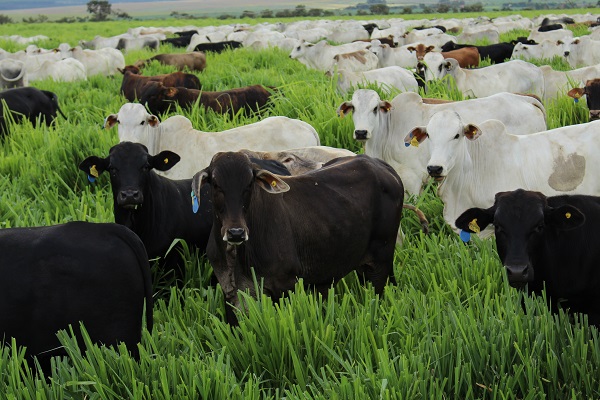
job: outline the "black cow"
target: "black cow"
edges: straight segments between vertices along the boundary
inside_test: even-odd
[[[196,34],[200,33],[196,30],[189,30],[185,31],[181,31],[175,32],[175,36],[176,35],[180,37],[190,37],[190,38],[195,34]]]
[[[558,24],[551,24],[540,26],[538,29],[539,32],[546,32],[556,30],[563,29],[563,25],[556,23]]]
[[[243,47],[242,43],[238,41],[225,41],[221,42],[201,43],[194,48],[194,51],[209,52],[214,52],[219,53],[225,50],[238,48]]]
[[[600,246],[596,245],[597,226],[600,222],[600,197],[577,195],[567,195],[547,197],[540,193],[520,189],[515,191],[498,193],[493,206],[488,209],[473,208],[466,211],[457,219],[456,226],[471,233],[478,228],[482,230],[489,224],[494,224],[498,254],[506,270],[510,285],[521,289],[526,285],[529,292],[540,293],[544,286],[553,311],[557,311],[558,307],[568,308],[573,312],[588,313],[590,322],[600,327],[600,271],[597,267],[600,256]]]
[[[173,180],[159,175],[153,170],[166,171],[173,167],[181,158],[171,151],[164,151],[152,157],[144,145],[130,142],[122,142],[112,147],[109,152],[109,156],[105,158],[90,156],[80,163],[79,168],[90,176],[92,181],[107,169],[109,171],[113,196],[113,208],[116,223],[127,226],[139,236],[146,247],[150,259],[163,257],[175,239],[183,239],[191,246],[199,249],[201,253],[205,252],[212,225],[212,203],[208,201],[201,202],[195,213],[192,206],[191,179]],[[174,248],[165,259],[162,265],[165,270],[174,270],[178,279],[184,278],[183,264],[178,253]],[[282,164],[271,160],[254,160],[277,174],[290,175]],[[206,184],[202,189],[201,198],[208,198],[210,187]]]
[[[0,137],[3,138],[8,132],[8,122],[5,118],[4,102],[8,108],[11,118],[16,122],[20,122],[23,118],[28,119],[35,127],[39,118],[41,118],[48,127],[53,122],[57,115],[57,111],[65,118],[66,118],[59,106],[57,97],[55,93],[49,91],[37,89],[33,87],[21,87],[17,88],[7,89],[0,92]]]
[[[235,307],[239,303],[236,290],[254,289],[250,266],[263,282],[265,292],[276,299],[293,288],[299,277],[325,295],[332,284],[355,269],[372,282],[376,293],[381,294],[388,279],[393,279],[393,263],[395,243],[401,217],[404,189],[398,174],[385,162],[365,155],[339,158],[328,163],[321,169],[301,175],[282,178],[255,166],[246,154],[238,152],[216,153],[208,167],[193,177],[193,190],[201,203],[212,200],[214,209],[213,226],[207,249],[207,254],[227,301]],[[203,198],[199,190],[206,181],[212,188],[211,198]],[[228,305],[227,320],[234,325],[237,319]]]
[[[117,224],[96,224],[84,222],[71,222],[67,224],[43,227],[1,229],[0,234],[0,339],[9,345],[13,336],[18,345],[26,346],[28,356],[37,356],[44,372],[49,373],[50,357],[67,355],[57,339],[56,332],[62,329],[68,330],[70,324],[83,347],[79,323],[83,323],[91,339],[98,344],[113,345],[123,341],[134,357],[138,357],[137,343],[140,343],[145,301],[146,310],[145,319],[148,330],[152,330],[152,286],[149,263],[143,244],[133,232]]]
[[[494,63],[501,63],[511,58],[515,44],[511,43],[500,43],[484,46],[476,46],[469,44],[459,44],[449,41],[441,47],[441,51],[446,52],[466,47],[476,47],[479,51],[481,60],[488,58]]]
[[[191,40],[191,36],[182,36],[180,37],[168,38],[160,40],[161,45],[166,44],[170,44],[174,47],[183,48],[185,48],[190,44]]]
[[[600,119],[600,78],[593,79],[587,80],[585,86],[582,88],[574,88],[568,91],[567,95],[575,99],[576,103],[584,95],[586,96],[586,100],[589,111],[589,120],[592,121]]]

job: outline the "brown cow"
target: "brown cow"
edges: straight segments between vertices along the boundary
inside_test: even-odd
[[[202,52],[195,51],[193,52],[178,54],[160,54],[145,60],[139,60],[134,65],[139,68],[142,68],[153,60],[155,60],[164,65],[170,65],[174,66],[181,71],[186,68],[192,71],[203,71],[206,66],[206,55]]]
[[[444,58],[455,58],[459,63],[460,67],[465,68],[475,67],[479,66],[480,61],[479,52],[476,47],[466,47],[460,49],[444,52],[440,52]],[[426,53],[434,51],[435,46],[426,46],[422,44],[418,44],[417,46],[411,46],[406,49],[412,52],[416,52],[417,61],[422,62]]]
[[[120,91],[129,102],[134,102],[141,97],[145,86],[149,82],[159,82],[166,86],[178,87],[179,86],[194,89],[201,89],[201,84],[199,78],[195,75],[189,73],[185,73],[180,71],[166,74],[151,76],[145,76],[139,75],[140,71],[137,67],[131,65],[119,70],[123,75],[123,79]]]
[[[145,87],[141,97],[140,102],[148,107],[149,111],[156,115],[166,112],[172,104],[177,104],[183,108],[191,108],[197,105],[200,105],[207,109],[211,109],[218,113],[228,113],[233,115],[241,109],[248,111],[257,111],[267,103],[272,93],[264,87],[260,85],[255,85],[221,91],[204,91],[193,89],[189,89],[182,87],[167,87],[159,82],[150,82]]]

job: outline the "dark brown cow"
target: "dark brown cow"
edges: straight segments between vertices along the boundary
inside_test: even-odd
[[[202,91],[194,89],[187,89],[183,87],[168,87],[158,82],[150,82],[145,87],[140,102],[148,107],[149,111],[156,115],[166,112],[172,105],[177,104],[183,108],[191,108],[197,105],[201,106],[207,109],[211,109],[218,113],[227,113],[234,114],[243,109],[247,111],[257,111],[267,103],[272,93],[261,85],[255,85],[221,91]]]
[[[150,82],[159,82],[166,86],[181,87],[185,87],[191,89],[201,89],[201,84],[199,78],[195,75],[189,73],[185,73],[180,71],[172,73],[152,76],[144,76],[140,75],[140,69],[131,65],[118,70],[124,74],[120,91],[129,102],[134,102],[141,97],[145,86]]]
[[[444,58],[455,58],[459,63],[460,67],[465,68],[475,67],[479,66],[480,60],[479,50],[475,47],[466,47],[459,49],[453,50],[441,53]],[[426,46],[422,44],[418,44],[417,46],[413,46],[406,48],[412,52],[416,52],[417,59],[419,62],[423,61],[425,54],[434,50],[436,46]]]
[[[191,71],[203,71],[206,66],[206,57],[204,53],[195,51],[181,54],[160,54],[145,60],[139,60],[134,65],[139,68],[142,68],[149,63],[155,60],[164,65],[170,65],[175,67],[182,72],[186,68]]]
[[[401,217],[404,189],[398,174],[384,161],[364,155],[336,158],[319,170],[296,176],[282,177],[256,167],[246,154],[238,152],[216,153],[208,167],[196,174],[193,179],[192,188],[196,196],[200,196],[199,188],[207,182],[212,189],[211,198],[198,201],[212,201],[214,213],[212,230],[207,248],[207,254],[228,303],[235,307],[239,305],[237,291],[249,289],[254,294],[252,267],[265,292],[276,299],[293,289],[298,279],[325,295],[332,284],[351,272],[356,270],[372,283],[376,293],[381,294],[388,280],[393,280],[393,264],[395,244]],[[237,319],[228,305],[227,310],[228,322],[235,324]]]

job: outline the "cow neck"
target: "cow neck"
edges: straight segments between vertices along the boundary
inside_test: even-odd
[[[393,132],[391,132],[391,112],[381,113],[380,111],[378,121],[378,128],[372,132],[372,135],[371,139],[367,140],[365,144],[365,153],[367,155],[385,160],[386,153],[394,153],[393,147],[396,145],[392,142],[395,136]]]

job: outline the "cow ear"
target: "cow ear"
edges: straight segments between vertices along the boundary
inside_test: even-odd
[[[585,88],[574,88],[570,90],[567,93],[568,96],[574,98],[574,99],[578,99],[584,95],[585,95]]]
[[[350,101],[346,101],[339,106],[337,110],[337,114],[342,118],[344,117],[346,113],[351,112],[354,110],[354,107]]]
[[[407,50],[410,52],[412,52],[416,51],[416,48],[412,46],[408,47],[407,46]]]
[[[460,215],[455,222],[455,226],[461,230],[460,237],[464,242],[469,242],[471,233],[477,233],[486,228],[489,224],[493,224],[495,209],[494,205],[490,209],[472,208],[467,210]]]
[[[157,116],[153,115],[150,115],[147,120],[148,125],[149,125],[153,127],[157,127],[160,123],[160,121]]]
[[[430,52],[434,50],[435,48],[436,47],[431,45],[426,48],[426,52]]]
[[[271,194],[278,194],[286,192],[290,190],[290,186],[281,179],[270,172],[266,170],[257,170],[255,177],[256,183],[258,183],[260,188]]]
[[[175,153],[171,151],[166,150],[159,153],[154,156],[149,156],[148,160],[151,167],[160,171],[166,171],[170,169],[180,161],[180,156]]]
[[[379,107],[381,111],[387,112],[393,109],[393,107],[391,103],[389,101],[384,100],[379,102]]]
[[[78,168],[84,172],[88,175],[88,179],[92,184],[95,180],[95,179],[107,169],[109,165],[109,158],[102,158],[95,156],[90,156],[84,160],[79,164]]]
[[[191,190],[192,208],[193,212],[196,213],[198,212],[201,196],[201,188],[203,184],[209,181],[210,174],[208,168],[206,168],[198,172],[193,176],[191,185],[192,191]]]
[[[444,69],[445,67],[446,71],[450,71],[454,69],[452,62],[448,60],[444,63]]]
[[[569,230],[577,228],[581,226],[585,223],[585,215],[576,207],[567,204],[559,207],[547,209],[545,213],[545,223],[550,226],[552,226],[560,230]]]
[[[105,118],[104,125],[104,129],[109,129],[113,127],[114,125],[118,123],[118,119],[117,114],[111,114]]]
[[[465,126],[464,125],[463,131],[466,138],[470,140],[475,140],[480,136],[482,132],[479,127],[473,124],[469,124]]]
[[[411,145],[416,147],[425,140],[428,136],[425,125],[424,126],[416,127],[411,130],[404,139],[405,146],[407,147]]]

